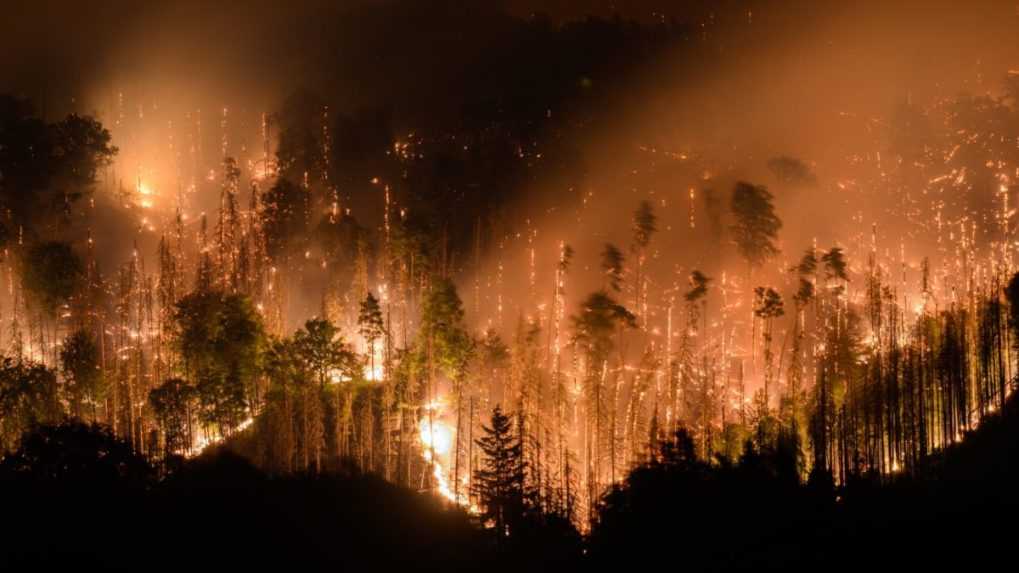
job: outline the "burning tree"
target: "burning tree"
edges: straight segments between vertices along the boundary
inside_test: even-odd
[[[769,402],[769,387],[773,382],[774,375],[773,366],[772,344],[774,320],[784,315],[784,305],[780,294],[770,287],[756,287],[755,292],[755,299],[754,310],[755,316],[763,321],[763,352],[765,364],[764,389],[764,403],[767,410]]]
[[[596,499],[603,478],[602,461],[605,455],[613,450],[614,435],[611,431],[614,418],[612,411],[615,407],[614,394],[607,386],[610,377],[609,360],[615,345],[612,339],[624,328],[636,326],[636,317],[603,289],[592,294],[584,301],[581,314],[573,317],[573,345],[580,351],[584,361],[583,390],[585,417],[585,426],[583,435],[585,467],[588,500]]]
[[[451,381],[456,411],[456,430],[454,438],[453,483],[454,497],[459,498],[460,488],[461,463],[464,456],[464,409],[465,385],[467,381],[468,367],[475,354],[475,342],[464,326],[464,309],[454,284],[446,278],[434,285],[426,300],[422,315],[422,332],[426,337],[429,367],[429,378],[428,403],[435,399],[434,369],[437,365]],[[434,408],[428,408],[428,423],[430,428],[434,428]]]

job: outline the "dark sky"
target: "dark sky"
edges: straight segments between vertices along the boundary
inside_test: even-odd
[[[28,79],[45,74],[42,64],[69,69],[76,66],[83,70],[104,66],[104,60],[128,38],[164,42],[168,35],[229,50],[239,41],[246,41],[265,33],[265,42],[279,41],[281,36],[300,36],[303,27],[342,18],[343,14],[368,7],[395,3],[388,0],[228,0],[212,2],[201,0],[6,0],[0,22],[0,68],[5,72],[3,80],[7,85],[23,83]],[[648,19],[666,7],[673,13],[686,13],[685,3],[656,0],[631,0],[621,3],[599,0],[508,0],[504,2],[478,2],[525,18],[537,10],[559,18],[576,18],[592,15],[607,16],[620,13],[629,18]],[[396,3],[439,4],[428,0],[410,0]]]
[[[382,97],[373,87],[399,76],[408,85],[445,82],[493,38],[498,38],[509,16],[527,18],[539,10],[557,20],[616,15],[648,21],[657,17],[664,5],[677,15],[697,12],[686,5],[703,5],[711,2],[669,2],[646,0],[617,3],[598,0],[562,1],[508,0],[504,2],[460,2],[453,0],[246,0],[242,1],[162,0],[7,0],[0,26],[0,90],[32,98],[57,113],[69,106],[77,111],[92,111],[98,93],[118,91],[160,92],[166,100],[176,88],[219,101],[235,101],[255,94],[264,100],[251,105],[264,105],[297,85],[318,85],[324,78],[339,77],[350,84],[350,98],[358,103]]]
[[[711,22],[719,36],[731,35],[715,66],[743,70],[766,69],[777,57],[815,63],[829,75],[865,73],[872,67],[888,74],[881,80],[896,83],[905,74],[929,84],[984,67],[990,70],[1019,68],[1015,30],[1019,28],[1019,0],[989,0],[963,3],[946,0],[869,1],[837,3],[791,0],[625,0],[505,0],[501,2],[459,2],[452,0],[246,0],[242,1],[162,0],[7,0],[0,24],[0,90],[30,96],[55,108],[118,90],[162,93],[164,99],[201,94],[218,101],[257,98],[250,105],[267,106],[297,85],[316,85],[325,80],[341,82],[353,103],[387,97],[378,90],[388,84],[395,90],[419,90],[426,84],[448,84],[507,24],[506,14],[525,18],[538,10],[560,20],[617,14],[647,22],[669,17],[693,24]]]

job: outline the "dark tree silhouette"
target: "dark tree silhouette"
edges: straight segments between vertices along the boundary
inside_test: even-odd
[[[92,190],[98,170],[110,163],[118,150],[110,145],[111,135],[97,120],[86,116],[70,115],[57,123],[47,123],[36,116],[34,107],[28,102],[6,95],[0,95],[0,201],[0,208],[10,215],[0,222],[0,242],[24,233],[28,238],[38,237],[68,218],[70,207]]]
[[[92,336],[84,330],[76,330],[64,340],[60,353],[61,370],[65,380],[66,387],[64,392],[70,405],[71,412],[75,417],[82,418],[86,407],[91,415],[91,420],[95,423],[97,405],[105,398],[106,384],[102,369],[100,351]]]
[[[1009,312],[1008,317],[1008,324],[1013,334],[1013,342],[1019,349],[1019,272],[1012,276],[1004,290],[1004,293],[1008,303]]]
[[[372,293],[369,292],[364,301],[361,302],[359,311],[358,320],[359,332],[368,346],[368,356],[370,371],[374,377],[375,373],[375,343],[386,334],[385,324],[379,302]]]
[[[526,465],[519,436],[515,435],[512,419],[504,414],[497,405],[492,413],[490,426],[483,426],[484,436],[476,441],[483,455],[482,467],[475,472],[474,479],[475,492],[482,508],[481,519],[492,527],[496,537],[501,544],[522,521],[527,508],[527,494],[525,490],[525,479]]]
[[[261,317],[248,298],[241,295],[210,291],[196,291],[180,300],[176,306],[174,318],[177,327],[175,344],[184,360],[186,378],[193,381],[198,391],[201,418],[205,423],[218,425],[220,432],[227,434],[241,422],[255,398],[255,378],[262,366],[262,357],[266,342]]]
[[[52,318],[61,304],[67,303],[80,287],[84,276],[83,264],[70,245],[66,243],[53,241],[33,245],[25,252],[22,277],[24,287],[42,311]]]
[[[602,269],[605,276],[606,289],[610,289],[617,293],[621,291],[624,271],[624,257],[621,251],[617,247],[610,243],[606,243],[602,252]]]
[[[153,469],[144,457],[133,450],[129,443],[114,436],[109,429],[95,424],[89,425],[74,420],[56,425],[41,426],[25,434],[17,451],[5,457],[0,464],[0,475],[9,479],[24,480],[38,484],[48,483],[70,485],[86,488],[91,487],[146,488],[152,485],[155,476]]]
[[[287,257],[303,251],[307,242],[309,213],[311,206],[307,190],[285,178],[279,178],[262,198],[263,208],[263,226],[268,254],[278,264],[282,264]]]
[[[781,183],[793,185],[809,186],[817,184],[816,177],[808,165],[801,160],[793,157],[785,156],[779,156],[768,160],[767,165],[769,169]]]
[[[747,262],[750,269],[761,266],[764,262],[778,254],[778,249],[775,242],[782,223],[775,213],[772,203],[772,195],[765,187],[753,185],[745,182],[738,182],[734,189],[731,202],[731,209],[735,219],[731,231],[739,253]]]
[[[36,425],[55,423],[61,417],[61,411],[56,374],[42,364],[24,360],[17,360],[4,357],[0,363],[0,452],[7,451],[13,448],[23,433]]]
[[[184,455],[190,452],[193,439],[192,424],[197,398],[197,390],[181,378],[171,378],[149,393],[148,401],[163,432],[165,456]]]

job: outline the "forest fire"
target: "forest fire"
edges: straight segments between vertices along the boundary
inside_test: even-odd
[[[225,437],[217,434],[203,434],[197,438],[196,443],[191,446],[190,450],[185,453],[186,457],[198,457],[210,447],[223,443]],[[236,432],[243,432],[254,423],[254,418],[250,417],[241,422],[234,430]]]
[[[424,460],[432,466],[431,478],[435,481],[435,490],[439,495],[453,503],[466,503],[464,496],[458,499],[450,485],[446,474],[440,461],[440,456],[445,457],[450,450],[452,442],[452,434],[449,427],[438,421],[426,419],[420,421],[420,439]]]
[[[137,190],[140,197],[138,203],[138,205],[144,209],[151,209],[154,205],[153,197],[154,193],[152,189],[148,184],[139,181]]]
[[[450,451],[452,434],[450,428],[443,423],[438,421],[430,422],[427,418],[421,420],[419,425],[421,443],[425,451],[427,456],[440,455],[445,455]]]
[[[13,85],[0,101],[0,465],[24,462],[31,436],[77,423],[144,461],[159,484],[232,455],[272,481],[377,478],[470,521],[505,556],[511,544],[556,534],[618,557],[613,544],[668,543],[642,512],[689,507],[705,532],[732,531],[728,517],[790,499],[788,518],[856,519],[830,508],[899,488],[948,495],[925,480],[956,479],[952,460],[991,441],[1008,422],[1019,381],[1019,82],[1013,6],[845,7],[820,14],[751,0],[662,11],[643,0],[633,20],[536,14],[533,7],[435,8],[442,21],[400,0],[327,14],[262,2],[222,21],[301,30],[307,45],[279,37],[273,58],[245,40],[228,47],[225,25],[203,13],[164,16],[171,36],[109,52],[86,85]],[[695,531],[708,562],[732,555],[726,542]],[[987,28],[979,39],[950,22],[969,19]],[[765,524],[754,547],[779,546]],[[874,42],[859,36],[862,21],[873,25]]]

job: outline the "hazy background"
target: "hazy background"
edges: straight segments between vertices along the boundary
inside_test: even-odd
[[[324,95],[344,113],[368,107],[390,110],[397,133],[418,129],[457,129],[466,104],[507,87],[504,71],[533,68],[555,76],[542,55],[519,51],[515,31],[523,19],[547,19],[550,27],[591,16],[632,19],[645,26],[674,26],[687,39],[630,69],[567,79],[578,89],[549,104],[548,115],[576,155],[569,168],[520,185],[501,234],[486,249],[501,251],[489,264],[517,269],[529,264],[534,247],[539,284],[547,284],[558,242],[567,241],[578,251],[578,264],[597,283],[597,253],[605,241],[628,244],[630,215],[640,199],[652,198],[662,220],[658,249],[682,267],[720,266],[731,253],[704,231],[704,187],[716,188],[723,204],[733,181],[746,179],[774,186],[779,215],[787,222],[781,238],[786,259],[814,241],[849,243],[834,223],[852,216],[868,222],[882,208],[833,191],[849,175],[847,157],[878,152],[890,111],[904,102],[930,103],[963,92],[995,94],[1006,71],[1019,68],[1019,5],[1014,1],[798,2],[532,1],[482,2],[420,1],[168,2],[18,0],[6,3],[0,31],[0,89],[34,98],[48,117],[71,111],[94,113],[110,125],[121,151],[119,179],[151,177],[163,188],[177,186],[165,161],[164,125],[202,109],[206,125],[216,126],[220,109],[230,108],[232,154],[256,156],[260,149],[258,117],[277,109],[288,94],[305,87]],[[780,154],[799,158],[812,168],[819,184],[809,189],[782,188],[769,174],[765,161]],[[130,113],[160,118],[130,129],[116,124],[119,97],[127,101]],[[521,74],[508,81],[524,94],[542,77]],[[504,283],[523,293],[526,274],[508,272]],[[479,270],[490,283],[497,270]]]

